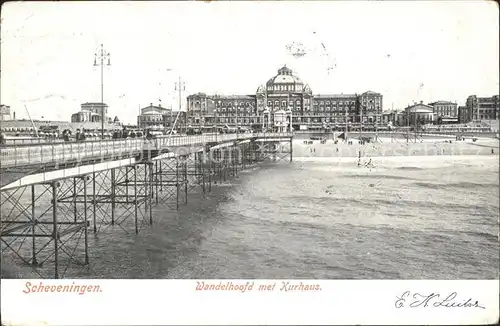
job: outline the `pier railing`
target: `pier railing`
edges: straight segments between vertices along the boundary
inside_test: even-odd
[[[120,139],[59,143],[31,144],[12,146],[4,146],[0,148],[0,165],[2,168],[26,166],[36,164],[44,164],[75,161],[79,162],[96,158],[115,157],[129,157],[140,154],[145,150],[167,150],[173,147],[183,147],[201,145],[208,143],[218,143],[258,138],[288,138],[293,136],[293,133],[242,133],[240,134],[208,134],[184,136],[162,136],[151,139],[138,138],[130,139]]]

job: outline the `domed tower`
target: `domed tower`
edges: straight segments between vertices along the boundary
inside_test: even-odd
[[[278,70],[278,74],[267,81],[266,85],[266,89],[268,94],[280,94],[294,92],[303,92],[304,83],[300,80],[301,79],[293,74],[292,70],[285,65]]]
[[[260,106],[259,112],[262,112],[266,107],[272,112],[279,110],[292,111],[299,115],[302,115],[304,111],[309,111],[312,103],[312,91],[309,86],[302,81],[299,77],[293,74],[292,70],[285,65],[277,71],[279,73],[267,81],[265,89],[265,104]],[[260,86],[257,93],[257,98],[259,98],[259,91],[263,92]],[[263,99],[261,99],[262,104]]]
[[[296,115],[300,116],[303,110],[310,105],[311,90],[300,78],[293,74],[292,70],[285,65],[279,69],[277,75],[269,79],[265,86],[265,94],[260,86],[256,92],[259,109],[259,115],[263,116],[265,121],[268,121],[268,124],[278,130],[284,131],[292,128],[292,117]],[[294,121],[298,121],[296,118]]]

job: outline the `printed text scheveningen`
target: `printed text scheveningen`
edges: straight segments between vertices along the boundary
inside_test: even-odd
[[[22,292],[26,294],[35,293],[77,293],[81,295],[88,293],[102,292],[102,288],[98,285],[76,284],[73,282],[70,284],[53,284],[51,285],[40,282],[37,284],[33,284],[30,282],[25,282],[25,288]]]

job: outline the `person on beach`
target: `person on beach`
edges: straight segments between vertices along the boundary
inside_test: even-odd
[[[370,159],[368,163],[368,166],[367,166],[370,170],[370,172],[373,167],[374,169],[374,166],[372,162],[372,159]]]

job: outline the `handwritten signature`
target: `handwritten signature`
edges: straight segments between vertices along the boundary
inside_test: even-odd
[[[461,299],[457,299],[457,293],[453,292],[447,295],[442,295],[438,293],[425,294],[417,293],[412,293],[409,291],[405,291],[400,297],[396,297],[395,306],[396,308],[411,307],[409,308],[424,307],[436,307],[459,308],[476,308],[485,309],[485,307],[480,304],[478,300],[476,300],[469,298],[466,300]]]

